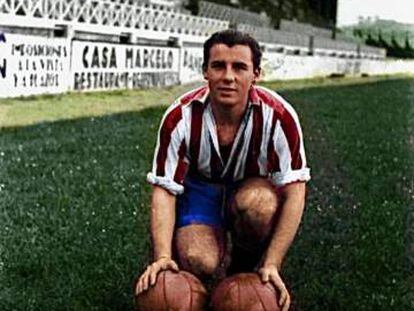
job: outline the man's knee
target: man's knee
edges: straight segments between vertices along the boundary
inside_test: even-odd
[[[279,201],[275,190],[269,181],[264,178],[252,178],[244,182],[237,191],[234,196],[230,208],[230,215],[233,219],[232,222],[236,228],[233,228],[237,231],[239,230],[245,234],[249,234],[256,239],[262,239],[269,235],[276,213]]]
[[[234,196],[232,204],[233,211],[239,214],[247,214],[254,218],[265,218],[267,219],[275,214],[278,203],[278,198],[275,190],[269,181],[264,178],[252,178],[245,181],[237,191]]]
[[[205,276],[212,275],[216,270],[220,264],[224,248],[224,237],[213,228],[203,225],[191,225],[178,229],[176,236],[176,246],[178,259],[180,267],[183,269],[193,273],[198,276]]]
[[[215,272],[218,267],[220,263],[219,254],[215,253],[206,253],[199,249],[191,250],[186,254],[181,254],[182,258],[183,269],[188,270],[196,275],[202,276],[206,276],[211,275]]]

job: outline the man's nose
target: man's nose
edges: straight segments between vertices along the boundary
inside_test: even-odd
[[[231,67],[227,67],[224,74],[224,80],[227,82],[233,82],[235,78],[234,76],[234,72]]]

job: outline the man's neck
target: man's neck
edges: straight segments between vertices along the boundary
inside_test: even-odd
[[[225,106],[211,102],[212,109],[215,120],[217,125],[232,126],[237,126],[240,124],[247,106],[247,101],[245,105]]]

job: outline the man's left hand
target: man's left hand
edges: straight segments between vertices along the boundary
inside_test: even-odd
[[[267,282],[270,281],[280,293],[280,297],[278,303],[279,305],[282,309],[282,311],[287,311],[289,308],[291,302],[289,293],[280,275],[276,266],[274,265],[266,265],[261,268],[260,268],[258,272],[263,282]]]

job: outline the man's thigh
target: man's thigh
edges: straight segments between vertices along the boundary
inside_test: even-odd
[[[181,268],[189,271],[199,276],[204,276],[213,274],[219,266],[224,255],[226,233],[225,228],[223,209],[224,191],[224,186],[209,183],[195,179],[187,178],[184,183],[184,193],[177,199],[177,210],[176,229],[174,239],[174,244],[177,259]]]

